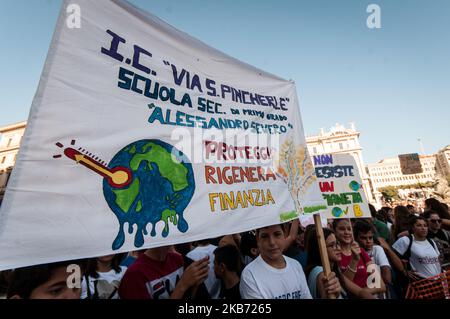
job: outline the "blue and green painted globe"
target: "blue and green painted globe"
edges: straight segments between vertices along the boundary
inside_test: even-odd
[[[141,140],[132,143],[125,147],[116,154],[108,165],[109,170],[121,166],[129,169],[132,174],[131,182],[128,186],[121,188],[112,187],[105,178],[103,182],[103,192],[107,203],[118,219],[120,226],[118,234],[112,245],[113,251],[121,248],[125,240],[124,226],[128,222],[128,233],[133,234],[133,225],[137,226],[134,241],[134,245],[138,248],[144,245],[144,237],[150,230],[146,227],[151,227],[150,232],[151,237],[156,237],[156,223],[164,221],[163,237],[168,237],[170,230],[170,222],[181,232],[186,232],[189,227],[187,222],[183,215],[184,211],[193,197],[195,189],[195,183],[192,165],[186,156],[171,145],[159,140]]]

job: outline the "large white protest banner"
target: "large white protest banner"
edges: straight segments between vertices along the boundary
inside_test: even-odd
[[[313,159],[318,183],[323,196],[327,203],[326,216],[331,219],[346,218],[370,218],[371,216],[366,196],[362,184],[362,180],[355,160],[353,156],[349,154],[325,154],[313,156]]]
[[[109,254],[215,237],[288,221],[305,212],[311,213],[320,208],[323,202],[305,142],[294,82],[284,80],[227,56],[123,1],[113,0],[77,0],[64,2],[38,89],[32,107],[23,142],[0,213],[0,269]],[[78,26],[67,13],[68,5],[78,5],[80,22]]]

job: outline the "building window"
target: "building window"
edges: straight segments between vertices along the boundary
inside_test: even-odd
[[[342,150],[345,149],[343,147],[343,143],[339,143],[339,147],[341,151]]]
[[[1,164],[4,164],[6,160],[6,156],[5,155],[2,159]]]
[[[12,138],[11,138],[8,140],[7,147],[11,147],[10,146],[12,142]]]
[[[313,147],[313,154],[316,154],[317,152],[317,148],[315,147]]]

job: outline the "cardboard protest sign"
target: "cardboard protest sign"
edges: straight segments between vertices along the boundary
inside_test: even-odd
[[[323,202],[306,145],[294,83],[272,75],[225,55],[125,2],[116,0],[78,0],[64,2],[39,86],[32,107],[25,136],[0,213],[0,270],[62,260],[91,257],[216,237],[224,234],[237,233],[290,220],[305,212],[312,213],[319,209]],[[81,28],[69,28],[66,23],[66,9],[71,3],[81,8]]]
[[[403,154],[398,156],[400,162],[400,166],[402,174],[404,175],[408,175],[419,174],[423,173],[423,169],[420,160],[419,156],[416,152],[411,154]]]
[[[313,160],[316,174],[321,192],[327,204],[327,218],[333,219],[342,218],[370,218],[371,214],[368,206],[368,202],[363,189],[362,182],[355,159],[349,154],[325,154],[321,155],[313,156]]]

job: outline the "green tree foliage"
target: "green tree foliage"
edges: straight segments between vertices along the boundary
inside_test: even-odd
[[[390,201],[399,199],[398,195],[398,191],[396,187],[392,186],[388,186],[379,189],[380,193],[382,194],[386,201]]]

